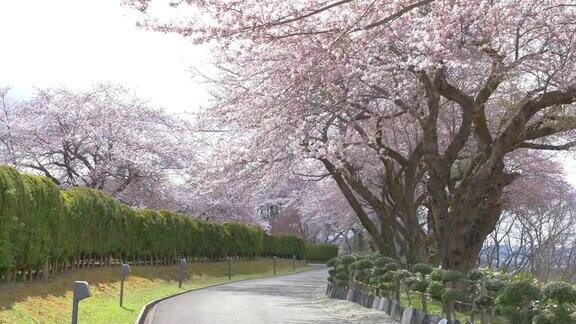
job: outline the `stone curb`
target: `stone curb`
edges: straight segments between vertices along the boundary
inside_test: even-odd
[[[353,302],[367,308],[371,308],[376,310],[385,312],[393,319],[403,324],[460,324],[460,320],[454,320],[450,321],[431,315],[425,313],[420,310],[409,307],[404,307],[394,300],[383,297],[376,297],[361,288],[355,287],[351,288],[343,287],[339,287],[330,281],[327,285],[326,294],[329,298],[344,300]]]

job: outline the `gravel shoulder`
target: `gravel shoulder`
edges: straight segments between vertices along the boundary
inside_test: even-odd
[[[158,324],[163,323],[170,323],[225,324],[229,323],[240,324],[303,323],[397,323],[383,312],[379,312],[359,306],[352,302],[330,299],[325,296],[327,269],[323,268],[291,275],[235,282],[190,292],[165,300],[156,305],[147,318],[146,323]]]

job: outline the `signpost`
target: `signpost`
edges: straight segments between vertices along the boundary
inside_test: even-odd
[[[130,266],[127,264],[122,264],[121,266],[120,273],[121,279],[120,296],[120,300],[119,304],[122,308],[123,303],[124,285],[124,281],[127,276],[131,273]]]
[[[277,273],[276,266],[277,261],[277,257],[273,257],[273,265],[274,275],[278,274]]]
[[[187,263],[186,259],[180,259],[179,264],[179,288],[182,288],[182,283],[186,278],[186,271]]]
[[[80,300],[87,298],[91,296],[89,284],[85,281],[75,281],[73,288],[73,304],[72,315],[71,324],[78,324],[78,305]]]

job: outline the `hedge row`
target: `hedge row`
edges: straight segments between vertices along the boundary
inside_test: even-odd
[[[306,244],[306,247],[304,255],[304,259],[315,262],[326,262],[329,260],[338,256],[338,246],[334,244]]]
[[[481,323],[488,323],[490,317],[501,322],[502,318],[513,324],[523,324],[528,323],[541,324],[564,323],[576,323],[576,288],[565,282],[539,282],[529,273],[520,272],[511,274],[490,269],[472,270],[465,274],[456,271],[436,268],[430,265],[421,263],[413,265],[410,269],[404,269],[393,259],[374,254],[348,255],[328,260],[327,265],[331,267],[329,281],[341,287],[361,286],[370,294],[381,297],[393,298],[399,302],[405,300],[400,296],[404,292],[409,301],[411,296],[419,298],[424,313],[428,312],[427,305],[430,301],[440,303],[443,315],[449,320],[456,318],[456,310],[469,314],[471,323],[480,316]]]
[[[45,177],[23,174],[10,167],[0,166],[0,279],[13,280],[18,276],[24,280],[31,279],[40,273],[47,275],[72,267],[104,265],[121,261],[154,264],[171,264],[181,258],[191,258],[216,260],[227,256],[243,258],[250,258],[261,255],[276,255],[282,257],[302,257],[305,249],[303,241],[293,236],[273,236],[254,226],[238,223],[219,224],[208,221],[200,221],[175,212],[130,208],[101,191],[87,188],[76,188],[62,191],[51,181]]]

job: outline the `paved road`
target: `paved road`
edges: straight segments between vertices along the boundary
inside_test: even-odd
[[[237,324],[312,323],[316,324],[331,323],[396,323],[384,313],[365,308],[351,302],[330,299],[325,296],[327,269],[318,269],[291,275],[237,282],[190,292],[161,302],[154,308],[147,319],[147,323],[157,324],[176,323],[215,324],[225,324],[232,323]]]

